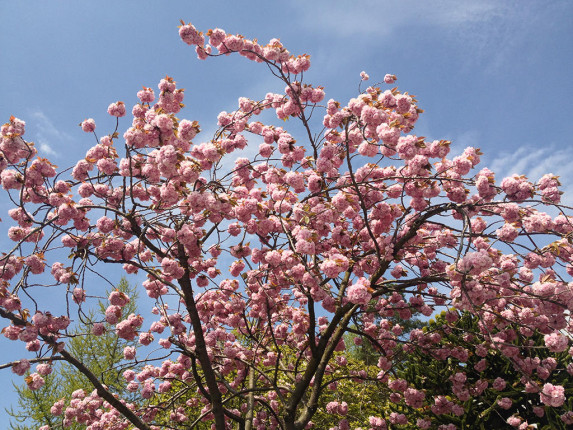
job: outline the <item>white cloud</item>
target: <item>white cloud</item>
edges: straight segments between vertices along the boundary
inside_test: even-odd
[[[48,155],[53,156],[57,155],[56,151],[54,151],[50,145],[44,141],[41,140],[37,143],[39,143],[39,150],[40,154],[44,154]]]
[[[40,156],[48,156],[57,157],[61,154],[55,149],[58,145],[63,145],[71,140],[71,136],[65,132],[61,131],[56,127],[51,119],[44,113],[40,111],[34,111],[30,116],[33,120],[34,137],[37,142]]]

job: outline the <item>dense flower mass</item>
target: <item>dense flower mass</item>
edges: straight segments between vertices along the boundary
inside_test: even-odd
[[[0,258],[0,316],[5,320],[4,337],[25,343],[32,358],[12,362],[12,372],[25,377],[30,390],[40,389],[55,356],[72,364],[94,384],[54,404],[51,411],[65,427],[77,422],[91,429],[186,428],[204,421],[216,428],[309,429],[322,411],[337,419],[340,430],[352,423],[376,430],[405,425],[415,428],[452,428],[473,399],[496,393],[487,410],[506,411],[514,406],[513,390],[539,394],[539,401],[523,408],[556,408],[565,424],[571,419],[565,391],[558,381],[565,371],[556,360],[571,354],[573,274],[573,214],[560,203],[559,181],[550,173],[536,182],[518,174],[496,182],[495,173],[479,167],[481,152],[472,146],[450,159],[450,140],[429,141],[412,133],[421,112],[415,96],[391,87],[398,77],[387,73],[382,87],[370,86],[346,102],[326,97],[325,88],[302,81],[311,64],[309,55],[292,55],[277,38],[265,44],[217,29],[204,33],[184,22],[178,31],[183,42],[194,47],[199,59],[236,54],[268,67],[285,88],[256,101],[241,96],[235,110],[218,114],[217,130],[213,137],[202,136],[198,122],[177,117],[183,107],[184,93],[169,75],[159,82],[158,91],[143,86],[129,119],[125,102],[110,103],[108,111],[126,130],[99,138],[70,171],[59,171],[25,139],[25,122],[13,117],[1,129],[0,183],[15,204],[6,231],[13,244]],[[71,321],[85,320],[92,298],[103,295],[100,278],[109,266],[146,277],[141,288],[155,304],[138,315],[125,310],[130,299],[124,292],[112,291],[104,308],[105,319],[88,321],[93,335],[101,336],[109,329],[119,338],[139,343],[141,350],[130,346],[123,349],[122,382],[133,397],[123,399],[65,349]],[[424,388],[423,383],[395,377],[394,369],[415,352],[439,362],[458,363],[443,379],[448,394]],[[382,403],[376,415],[356,413],[344,399],[322,400],[343,381],[377,386],[399,410],[390,412]],[[420,314],[429,317],[444,310],[443,333],[451,333],[463,314],[477,318],[475,331],[459,334],[459,344],[446,343],[438,330],[408,329],[409,322]],[[345,355],[349,342],[368,345],[376,364],[354,369]],[[522,379],[512,387],[501,375],[487,375],[488,361],[501,356]],[[67,304],[64,310],[43,299],[33,300],[40,285]],[[93,118],[79,124],[85,133],[96,130]],[[506,420],[509,425],[522,426],[525,420],[514,414]],[[465,364],[477,355],[480,359],[471,368]],[[278,121],[269,120],[268,110]]]

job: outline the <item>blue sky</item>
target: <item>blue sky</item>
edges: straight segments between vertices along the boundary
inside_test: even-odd
[[[79,1],[39,1],[11,2],[0,0],[0,114],[2,124],[13,114],[27,122],[27,138],[37,143],[41,153],[63,168],[75,164],[95,142],[77,126],[85,118],[94,117],[99,135],[111,132],[115,122],[106,112],[107,105],[119,99],[133,106],[140,86],[154,87],[165,74],[173,77],[186,92],[185,107],[180,116],[199,121],[205,133],[215,128],[217,113],[235,108],[238,97],[263,98],[266,92],[282,90],[262,66],[237,57],[198,61],[193,50],[179,40],[177,28],[180,18],[202,30],[218,27],[265,43],[275,36],[294,54],[310,53],[313,66],[304,80],[325,87],[326,96],[345,103],[357,93],[360,71],[365,70],[376,83],[387,73],[397,74],[399,89],[416,95],[424,112],[414,132],[432,139],[452,139],[454,153],[462,152],[465,146],[479,146],[485,154],[482,164],[499,173],[498,179],[513,173],[525,174],[535,180],[548,171],[560,175],[568,196],[565,201],[573,204],[573,83],[571,76],[573,62],[573,3],[568,0],[527,1],[473,0],[396,1],[364,0],[357,2],[330,0],[194,2],[182,1],[157,2],[133,0],[85,2]],[[3,409],[14,400],[5,389],[0,394],[0,422],[4,421]],[[15,344],[0,337],[0,350],[7,351]],[[10,380],[9,370],[0,371],[0,384]],[[1,218],[6,217],[7,206],[0,201]],[[120,124],[120,132],[130,125],[126,117]],[[210,138],[207,133],[198,136],[199,141]]]

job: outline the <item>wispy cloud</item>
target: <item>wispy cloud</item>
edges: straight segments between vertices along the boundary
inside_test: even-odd
[[[502,153],[497,156],[490,163],[486,163],[490,169],[496,173],[496,178],[498,183],[505,177],[515,174],[524,175],[531,181],[537,181],[545,174],[551,173],[558,176],[562,185],[561,190],[564,191],[563,199],[563,203],[569,205],[573,205],[573,147],[558,147],[555,145],[550,145],[537,148],[530,146],[525,146],[512,153]]]
[[[41,154],[45,154],[48,155],[53,156],[57,155],[56,151],[54,151],[50,145],[43,140],[39,140],[39,149]]]
[[[423,24],[430,26],[450,27],[483,22],[503,15],[505,8],[500,2],[489,0],[479,2],[452,0],[436,0],[429,2],[406,0],[398,2],[382,2],[378,0],[366,0],[361,2],[359,7],[345,2],[331,2],[327,8],[321,2],[316,4],[305,2],[303,19],[314,29],[321,30],[328,26],[329,31],[341,36],[373,35],[382,36],[394,35],[399,36],[404,27]],[[315,18],[320,15],[320,19]]]
[[[434,36],[443,43],[457,48],[470,67],[477,66],[493,74],[508,61],[509,53],[515,53],[518,48],[527,42],[530,30],[540,23],[545,22],[565,7],[557,2],[530,2],[525,4],[507,1],[503,2],[496,0],[435,0],[431,1],[405,0],[392,2],[376,0],[363,0],[358,7],[350,2],[330,2],[328,7],[319,2],[305,2],[299,1],[293,3],[295,7],[303,7],[305,11],[300,18],[310,32],[329,34],[335,44],[337,38],[353,38],[356,42],[356,49],[367,49],[374,41],[384,40],[390,45],[401,45],[412,37],[419,39],[425,33],[430,36],[435,32]]]
[[[33,120],[34,138],[36,141],[40,155],[45,155],[55,157],[57,157],[61,154],[57,150],[57,145],[62,145],[69,142],[72,139],[70,135],[58,129],[47,115],[41,111],[34,111],[30,116]]]

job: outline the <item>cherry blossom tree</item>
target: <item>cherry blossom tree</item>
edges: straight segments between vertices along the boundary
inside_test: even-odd
[[[64,426],[78,421],[89,429],[228,428],[308,429],[323,397],[336,390],[340,381],[383,384],[418,412],[415,418],[380,408],[379,413],[364,418],[362,426],[377,430],[406,424],[424,429],[439,426],[439,415],[458,413],[476,393],[462,385],[448,398],[395,377],[394,368],[412,351],[425,351],[434,360],[454,359],[464,364],[472,354],[504,356],[521,375],[518,389],[537,394],[540,406],[559,409],[565,421],[571,414],[564,389],[550,365],[544,378],[528,370],[533,361],[570,350],[573,258],[571,209],[561,204],[558,178],[549,173],[535,182],[518,175],[497,180],[489,168],[478,169],[480,150],[470,147],[449,158],[450,141],[429,141],[412,133],[421,110],[415,97],[393,86],[397,76],[386,74],[381,84],[367,86],[368,74],[362,73],[360,91],[348,102],[326,99],[324,88],[303,81],[311,64],[309,55],[292,55],[276,38],[265,44],[217,29],[202,33],[192,25],[182,23],[179,35],[204,60],[223,55],[237,55],[259,64],[285,86],[282,93],[268,93],[261,101],[240,97],[235,111],[219,113],[215,135],[202,139],[198,122],[179,118],[185,94],[171,77],[160,80],[158,93],[144,86],[129,116],[125,102],[111,103],[107,112],[118,119],[116,129],[98,139],[94,120],[86,119],[80,125],[96,142],[71,170],[59,170],[25,139],[25,122],[13,117],[1,128],[1,184],[12,204],[8,237],[15,243],[0,258],[0,316],[5,320],[4,337],[25,343],[30,357],[16,357],[11,370],[20,375],[37,366],[27,379],[30,389],[41,388],[46,370],[54,360],[65,360],[90,381],[94,391],[55,403],[50,412],[64,416]],[[156,305],[141,315],[123,312],[130,299],[122,292],[111,292],[104,319],[122,340],[138,339],[141,348],[125,348],[124,359],[143,368],[124,372],[126,390],[139,393],[141,401],[129,401],[106,385],[66,348],[72,324],[105,288],[97,280],[115,267],[130,275],[146,276],[142,288]],[[428,317],[445,309],[449,323],[463,312],[475,316],[478,329],[458,345],[446,344],[432,331],[415,330],[403,337],[403,324],[419,313]],[[377,366],[351,367],[343,354],[348,333],[356,343],[369,343],[378,356]],[[338,429],[349,429],[347,404],[328,402],[327,413],[339,415]],[[93,334],[103,334],[104,321],[88,321]],[[538,347],[533,336],[543,336],[544,344]],[[520,418],[507,423],[524,428]],[[38,298],[48,289],[52,300]]]

